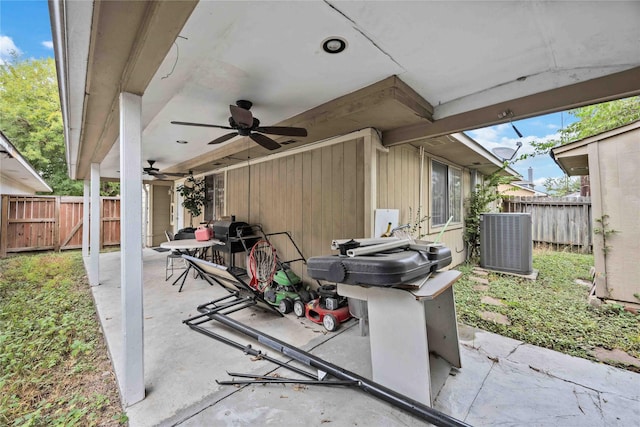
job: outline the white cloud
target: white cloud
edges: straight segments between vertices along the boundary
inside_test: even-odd
[[[53,49],[53,42],[51,41],[44,41],[40,44],[46,48],[51,49]]]
[[[544,136],[540,136],[526,135],[521,138],[517,137],[509,124],[498,125],[467,132],[467,134],[485,148],[490,151],[497,147],[507,147],[516,149],[518,141],[522,142],[522,146],[518,152],[518,156],[525,154],[530,154],[534,152],[531,142],[545,142],[559,138],[558,133],[549,134]]]
[[[534,184],[536,187],[540,187],[544,188],[544,183],[547,179],[547,177],[541,177],[543,178],[534,179]]]
[[[19,55],[22,53],[20,49],[17,48],[11,37],[0,35],[0,64],[5,64],[6,60],[11,59],[12,55]]]
[[[526,134],[521,138],[517,137],[509,123],[465,132],[472,138],[489,151],[497,147],[508,147],[513,149],[517,149],[517,142],[522,142],[522,146],[518,152],[517,157],[523,154],[532,154],[534,150],[530,142],[546,142],[555,139],[560,139],[557,132],[545,134],[548,132],[544,131],[536,135]],[[530,157],[524,160],[519,160],[511,165],[513,169],[517,171],[521,175],[523,180],[527,180],[528,176],[528,169],[531,167],[533,171],[535,188],[539,191],[545,191],[543,184],[544,180],[548,177],[552,177],[561,176],[561,171],[548,155],[539,155],[534,157]],[[538,129],[543,129],[547,126],[538,126]],[[558,129],[550,129],[555,132]]]

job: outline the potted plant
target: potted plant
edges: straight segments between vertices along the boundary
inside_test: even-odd
[[[191,173],[185,181],[185,183],[178,186],[176,190],[183,198],[182,206],[190,213],[190,227],[194,232],[193,225],[193,218],[198,216],[202,213],[202,209],[207,201],[205,183],[205,178],[195,179]]]

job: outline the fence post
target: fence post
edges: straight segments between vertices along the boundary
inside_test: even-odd
[[[0,258],[6,257],[7,253],[8,224],[9,200],[9,195],[1,195],[0,214]]]
[[[60,210],[61,196],[56,196],[55,199],[54,215],[53,234],[53,244],[55,252],[60,252],[60,246],[61,248],[60,241]]]
[[[104,222],[105,224],[104,215],[104,198],[105,197],[101,196],[99,197],[100,201],[100,216],[99,220],[100,228],[100,232],[99,239],[100,237],[99,246],[100,250],[103,250],[105,246],[104,243],[105,240],[104,235]]]
[[[591,204],[583,204],[583,216],[586,220],[587,226],[587,232],[585,237],[583,246],[582,251],[584,253],[591,253],[590,243],[590,239],[592,226],[591,219]]]

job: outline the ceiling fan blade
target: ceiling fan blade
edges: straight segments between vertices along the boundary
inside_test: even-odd
[[[264,135],[257,133],[252,133],[249,137],[254,141],[263,147],[269,150],[273,150],[277,149],[281,147],[281,145],[272,139]]]
[[[149,174],[150,178],[153,178],[157,180],[164,180],[168,178],[169,177],[164,174],[160,173],[152,173],[154,174]]]
[[[238,135],[238,132],[234,132],[227,134],[215,139],[208,143],[209,145],[214,144],[218,144],[226,141]]]
[[[232,127],[226,126],[209,124],[195,123],[189,122],[175,121],[171,121],[171,124],[202,127],[207,127],[225,129],[233,129]]]
[[[292,127],[270,126],[265,127],[260,127],[256,128],[256,132],[261,132],[269,134],[278,135],[300,137],[307,137],[307,130],[304,128]]]
[[[160,173],[160,175],[170,176],[179,177],[184,177],[188,175],[187,173],[178,173],[162,172],[164,173]]]
[[[230,109],[231,115],[234,121],[239,124],[249,127],[253,126],[253,117],[250,111],[243,108],[237,107],[239,106],[229,105]]]

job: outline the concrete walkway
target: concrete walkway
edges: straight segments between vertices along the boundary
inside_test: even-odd
[[[319,426],[417,426],[425,423],[355,388],[282,385],[220,386],[215,381],[230,379],[226,371],[259,374],[277,373],[288,378],[295,375],[264,360],[253,360],[239,351],[189,329],[181,321],[197,313],[196,306],[222,295],[226,292],[190,275],[181,294],[164,279],[164,264],[166,253],[144,250],[145,357],[146,399],[126,409],[131,426],[175,425],[186,426],[296,425]],[[452,372],[435,400],[434,408],[472,425],[539,426],[634,426],[640,418],[640,375],[533,346],[483,331],[460,327],[462,370]],[[370,379],[371,373],[368,336],[361,336],[355,320],[347,322],[335,333],[326,333],[322,327],[291,315],[280,318],[259,310],[248,309],[233,315],[239,321]],[[119,252],[101,254],[101,284],[92,289],[117,375],[122,372],[122,354],[120,325]],[[251,344],[246,338],[224,330],[224,335],[244,344]],[[285,360],[284,356],[268,350],[268,355]]]

